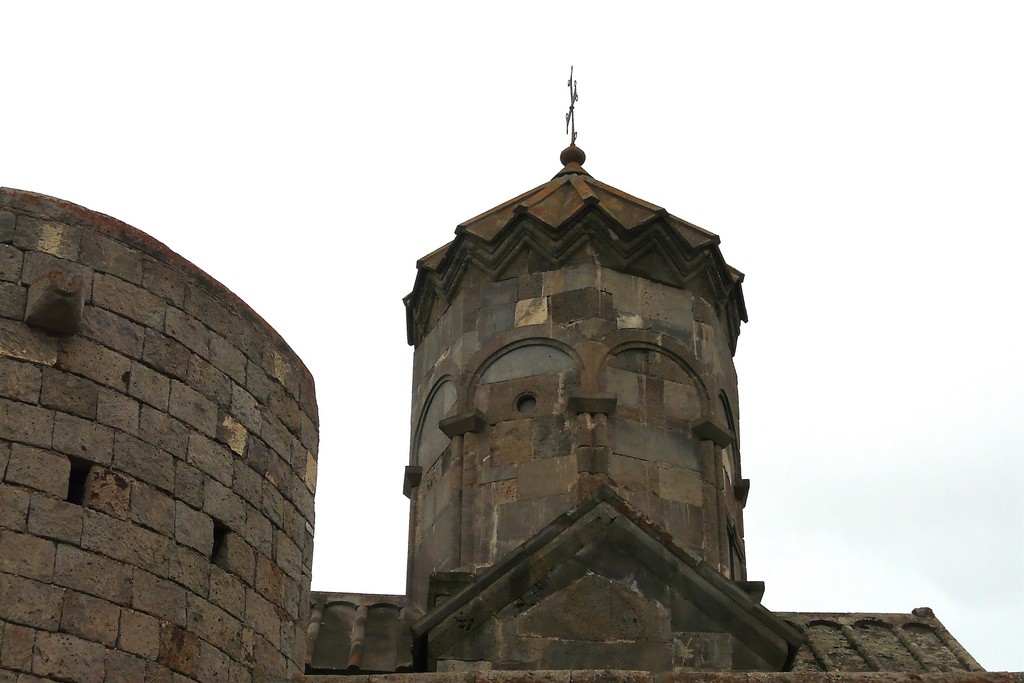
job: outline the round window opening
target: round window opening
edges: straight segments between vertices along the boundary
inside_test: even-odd
[[[527,393],[520,396],[516,399],[516,408],[519,413],[532,413],[536,408],[537,402],[535,397],[533,394]]]

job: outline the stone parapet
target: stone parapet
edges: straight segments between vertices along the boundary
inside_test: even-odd
[[[0,200],[0,682],[20,676],[79,681],[258,681],[302,678],[311,566],[318,423],[313,380],[301,361],[275,331],[220,283],[152,238],[112,218],[54,198],[2,188]]]

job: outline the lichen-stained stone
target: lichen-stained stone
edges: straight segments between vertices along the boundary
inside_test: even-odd
[[[0,556],[0,571],[45,582],[51,581],[53,574],[55,551],[55,546],[52,541],[25,534],[3,529],[0,533],[0,547],[4,548]]]
[[[29,287],[26,300],[24,321],[29,325],[54,333],[67,335],[76,333],[81,329],[84,305],[86,298],[85,283],[81,276],[70,276],[60,270],[53,270],[33,281]]]
[[[72,680],[78,683],[101,683],[104,679],[104,666],[105,650],[102,645],[84,640],[71,635],[51,633],[37,633],[34,646],[33,673],[43,676],[49,676],[61,680]]]
[[[59,339],[40,330],[25,325],[21,322],[0,317],[0,357],[22,360],[41,365],[54,365],[57,361],[59,345]]]
[[[111,646],[117,641],[120,610],[117,606],[106,601],[76,591],[66,591],[64,598],[61,619],[61,631],[95,642]]]
[[[516,303],[515,314],[515,327],[545,324],[548,320],[548,297],[535,297],[521,300]]]
[[[27,528],[30,533],[40,537],[71,543],[77,545],[81,542],[83,523],[83,507],[77,504],[66,502],[45,494],[34,493],[31,498],[28,516]],[[0,509],[4,505],[0,500]]]
[[[192,677],[198,669],[200,657],[200,640],[198,636],[173,624],[163,622],[160,628],[160,636],[159,653],[157,659],[159,663],[177,672]]]
[[[70,472],[70,463],[65,455],[16,443],[11,447],[11,453],[4,479],[9,483],[20,485],[48,493],[63,499],[67,497]]]
[[[42,582],[35,581],[31,579],[0,572],[0,620],[31,627],[53,631],[58,630],[64,592],[61,588]]]
[[[21,626],[11,623],[7,624],[0,624],[0,631],[3,635],[0,639],[0,667],[11,670],[24,671],[31,671],[33,651],[36,629]]]

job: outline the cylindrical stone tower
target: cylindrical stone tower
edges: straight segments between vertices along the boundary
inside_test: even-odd
[[[82,683],[109,681],[233,681],[298,680],[302,677],[311,565],[318,422],[313,380],[300,360],[274,330],[221,284],[150,237],[114,219],[63,201],[5,188],[0,199],[0,671]]]
[[[420,261],[414,289],[406,300],[410,344],[415,346],[411,456],[405,484],[411,500],[408,594],[412,603],[427,609],[459,586],[459,572],[472,573],[499,561],[602,483],[611,487],[680,545],[694,551],[732,580],[745,581],[742,511],[749,482],[741,478],[738,444],[737,379],[732,359],[741,321],[746,318],[739,273],[722,259],[718,237],[643,201],[593,179],[583,168],[583,152],[572,146],[562,154],[563,168],[551,181],[458,226],[455,240]]]

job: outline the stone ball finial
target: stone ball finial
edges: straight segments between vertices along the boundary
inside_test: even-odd
[[[585,162],[586,156],[583,150],[573,144],[562,151],[560,155],[560,161],[564,166],[573,163],[581,165]]]

